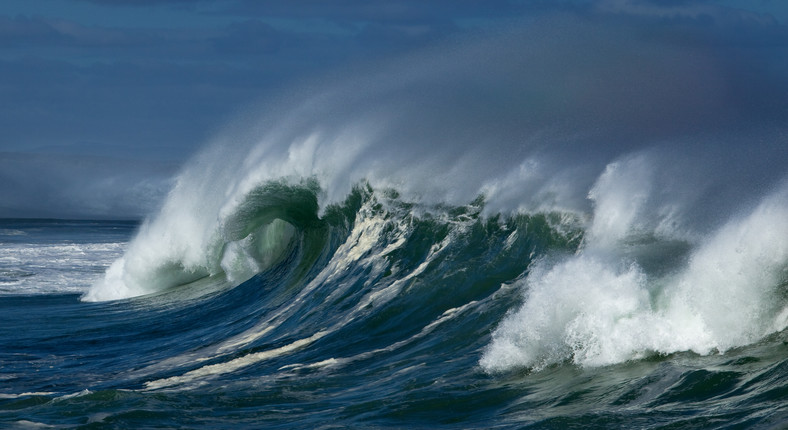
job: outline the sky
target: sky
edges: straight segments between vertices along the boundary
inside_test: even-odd
[[[228,127],[291,91],[299,93],[365,70],[399,67],[436,50],[461,51],[477,45],[467,41],[492,40],[489,44],[518,43],[503,35],[529,27],[542,28],[543,46],[557,46],[564,51],[538,58],[550,60],[567,58],[568,67],[592,69],[588,76],[604,75],[606,62],[637,56],[637,49],[611,49],[605,57],[605,45],[633,32],[643,39],[660,39],[660,45],[687,45],[683,52],[698,52],[713,57],[713,61],[693,63],[689,55],[682,76],[704,72],[711,62],[723,88],[710,89],[705,99],[698,95],[679,116],[662,112],[662,122],[640,121],[646,114],[628,120],[657,131],[688,116],[687,127],[669,126],[672,133],[692,133],[695,127],[714,128],[732,120],[740,124],[760,124],[760,120],[782,127],[788,96],[788,2],[780,0],[722,1],[694,0],[391,0],[281,1],[259,0],[4,0],[0,5],[0,217],[97,218],[142,218],[162,202],[181,166]],[[577,33],[566,26],[544,26],[544,21],[557,20],[613,30],[600,32],[601,60],[587,61],[572,48]],[[616,89],[582,82],[573,89],[589,96],[574,96],[579,106],[615,110]],[[674,58],[660,52],[646,43],[641,54],[649,58]],[[550,101],[545,108],[553,120],[568,112]],[[524,76],[551,86],[545,65],[542,72]],[[698,79],[700,93],[715,80]],[[716,104],[714,97],[724,93],[725,99]],[[660,86],[652,92],[659,99]],[[568,38],[571,43],[553,43]]]

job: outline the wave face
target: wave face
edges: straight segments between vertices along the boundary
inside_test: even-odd
[[[779,123],[746,110],[726,111],[732,89],[746,84],[738,74],[721,74],[721,63],[696,41],[679,46],[643,35],[629,27],[634,41],[610,44],[611,29],[573,21],[570,33],[561,39],[533,39],[541,27],[489,41],[478,42],[437,56],[433,51],[382,71],[344,78],[303,99],[279,100],[257,126],[235,126],[186,166],[160,212],[146,221],[126,252],[83,297],[88,301],[126,298],[163,291],[204,279],[231,288],[298,254],[294,264],[319,274],[329,270],[301,257],[335,256],[340,247],[375,246],[375,250],[353,250],[353,258],[377,251],[373,267],[400,268],[387,251],[412,234],[404,225],[421,216],[450,220],[452,211],[476,211],[485,224],[535,216],[575,220],[572,229],[585,239],[569,258],[545,251],[511,257],[515,270],[498,284],[514,282],[523,293],[523,305],[501,321],[480,363],[491,372],[519,367],[540,368],[568,360],[585,365],[605,365],[657,353],[692,351],[705,354],[745,345],[785,328],[786,206],[786,170],[780,161],[788,155]],[[387,215],[393,219],[373,221],[347,202],[379,200],[389,194],[397,196],[387,204],[406,208]],[[370,226],[360,245],[352,241],[364,222],[399,231],[392,239]],[[440,250],[460,233],[423,239]],[[588,58],[574,44],[592,50],[605,48],[605,58]],[[567,61],[583,62],[582,75],[574,75]],[[638,111],[644,99],[649,101],[648,113]],[[568,93],[552,90],[568,84]],[[371,279],[368,288],[384,288]],[[569,60],[555,53],[573,52]],[[634,64],[608,60],[630,58]],[[340,267],[355,268],[355,259]],[[709,119],[710,108],[721,112]]]
[[[292,185],[282,180],[264,182],[202,224],[184,214],[204,215],[206,211],[167,212],[144,225],[125,253],[82,298],[91,301],[173,291],[213,291],[234,287],[248,281],[265,290],[270,283],[298,291],[293,303],[266,317],[267,326],[297,310],[318,316],[324,326],[319,337],[341,330],[344,325],[391,301],[416,300],[412,307],[424,307],[433,301],[442,303],[423,324],[440,322],[442,313],[465,309],[481,313],[498,294],[513,289],[522,294],[520,307],[514,307],[497,325],[479,363],[484,370],[495,372],[521,368],[537,370],[568,361],[584,366],[601,366],[688,350],[700,354],[718,353],[753,343],[788,327],[788,274],[788,187],[779,187],[747,212],[738,213],[707,234],[688,233],[675,226],[675,212],[656,217],[645,212],[651,198],[647,189],[654,187],[649,157],[640,155],[609,164],[588,193],[594,211],[589,215],[572,211],[486,213],[484,195],[464,206],[430,205],[409,201],[394,189],[377,190],[368,183],[357,184],[344,201],[321,208],[318,203],[322,190],[313,178]],[[415,309],[405,306],[395,317],[404,318]],[[458,297],[446,306],[445,294]]]
[[[244,424],[282,423],[295,418],[306,428],[330,420],[352,426],[456,424],[460,427],[500,425],[597,426],[713,425],[720,422],[767,426],[785,418],[785,330],[788,325],[788,190],[784,125],[773,115],[775,100],[758,107],[759,91],[747,78],[772,66],[753,61],[747,73],[727,73],[729,64],[700,37],[679,45],[646,30],[614,24],[562,23],[563,37],[554,37],[555,21],[522,32],[415,56],[400,64],[321,84],[320,91],[273,100],[254,125],[234,124],[185,167],[160,210],[145,221],[122,255],[82,296],[86,308],[101,315],[85,333],[111,339],[121,325],[134,349],[110,341],[97,355],[118,348],[129,353],[130,365],[90,361],[100,383],[81,395],[113,410],[99,418],[118,425],[144,424],[113,401],[126,397],[141,410],[164,408],[184,423],[199,426],[230,419]],[[177,408],[195,404],[225,413],[218,421],[191,421]],[[26,394],[45,392],[46,381],[25,389]],[[249,408],[254,419],[232,414],[235,408]],[[85,386],[73,381],[66,386],[79,393]],[[99,363],[122,377],[104,375]],[[739,104],[745,88],[749,105]]]

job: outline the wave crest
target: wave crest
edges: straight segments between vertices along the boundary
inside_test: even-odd
[[[318,185],[309,181],[296,185],[289,185],[281,181],[272,181],[263,184],[251,191],[230,210],[225,206],[212,216],[191,205],[184,207],[165,206],[160,216],[145,223],[131,243],[125,255],[113,263],[102,280],[93,285],[83,298],[88,301],[109,300],[137,296],[165,290],[207,277],[221,277],[235,286],[274,265],[286,255],[296,242],[312,236],[302,234],[308,230],[320,227],[317,200]]]
[[[598,199],[594,225],[609,225],[611,216],[617,220],[614,230],[600,236],[601,228],[592,227],[582,250],[576,255],[555,261],[539,260],[527,278],[521,282],[525,302],[498,325],[480,362],[483,368],[492,372],[524,367],[536,370],[567,361],[583,366],[609,365],[650,355],[690,351],[702,354],[721,352],[755,342],[772,333],[788,328],[788,299],[785,294],[788,281],[788,186],[765,199],[746,216],[737,217],[695,244],[687,242],[679,246],[667,239],[656,236],[644,243],[631,228],[621,228],[621,212],[612,209],[606,199]],[[670,261],[666,272],[663,265],[654,264],[654,259]],[[608,178],[603,176],[595,190],[599,191]]]

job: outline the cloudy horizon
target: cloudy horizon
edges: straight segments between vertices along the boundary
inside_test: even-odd
[[[660,1],[632,0],[542,2],[537,0],[368,2],[349,0],[329,3],[311,0],[292,2],[229,0],[223,1],[148,0],[144,1],[54,0],[34,2],[11,0],[0,5],[0,90],[3,94],[0,119],[4,133],[0,141],[0,217],[141,218],[157,208],[182,164],[241,117],[255,115],[264,104],[291,91],[302,91],[357,70],[370,70],[408,61],[421,52],[448,47],[463,49],[469,40],[487,38],[555,16],[569,16],[582,21],[612,23],[611,28],[642,28],[640,36],[682,46],[684,52],[699,52],[698,65],[684,63],[679,78],[696,70],[709,76],[681,114],[663,113],[664,121],[652,123],[654,133],[687,117],[686,124],[668,127],[665,137],[700,132],[733,123],[741,127],[773,126],[777,135],[785,130],[788,58],[788,4],[775,1],[726,1],[682,0]],[[576,88],[589,89],[585,108],[600,102],[629,97],[614,92],[609,98],[588,84]],[[670,64],[670,52],[643,52],[647,59],[656,56],[656,64]],[[631,51],[620,49],[607,54],[617,62]],[[547,105],[547,115],[559,117],[567,112]],[[558,28],[544,38],[560,39],[567,32]],[[604,74],[603,65],[592,63],[591,74]],[[611,32],[601,35],[601,44],[618,36]],[[722,100],[702,99],[703,91]],[[570,59],[566,63],[578,67],[580,60]]]

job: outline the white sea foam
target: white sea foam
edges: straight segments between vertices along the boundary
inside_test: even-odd
[[[101,268],[106,267],[122,255],[126,247],[126,243],[32,243],[18,242],[4,243],[0,242],[0,294],[41,294],[64,293],[84,293],[93,283],[101,278]]]
[[[207,378],[214,377],[241,369],[258,363],[262,361],[274,358],[294,351],[305,347],[323,337],[326,333],[321,331],[309,337],[297,340],[287,345],[269,350],[248,354],[226,362],[205,366],[188,372],[183,375],[147,382],[144,387],[149,390],[154,390],[184,385],[192,383],[200,384],[205,382]]]
[[[55,428],[55,426],[37,422],[26,420],[19,420],[14,423],[16,428],[23,429],[36,429]]]
[[[56,394],[55,392],[24,392],[22,393],[14,394],[4,393],[0,393],[0,399],[15,399],[24,397],[35,396],[50,396]]]
[[[641,175],[620,174],[640,164],[642,160],[632,159],[625,163],[610,165],[589,194],[595,202],[594,221],[584,247],[577,255],[553,260],[539,260],[523,283],[524,304],[505,318],[496,330],[480,362],[489,372],[521,367],[540,369],[548,365],[569,361],[586,367],[617,363],[649,354],[688,351],[706,354],[752,343],[773,332],[785,329],[787,304],[783,292],[788,282],[788,186],[767,197],[745,215],[735,217],[700,241],[691,251],[687,263],[666,274],[649,274],[626,253],[627,237],[643,233],[641,220],[649,220],[653,213],[641,215],[639,211],[650,200],[650,196],[636,193],[631,205],[622,205],[622,199],[634,193],[626,190],[634,184],[638,192],[648,189],[638,182],[649,175],[647,170],[636,168],[629,172],[646,172]]]

